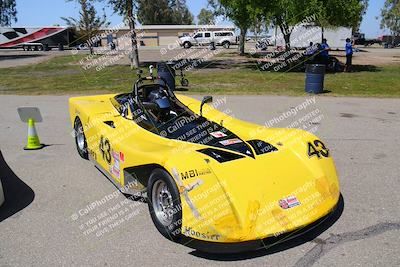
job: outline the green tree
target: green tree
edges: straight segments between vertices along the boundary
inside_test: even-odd
[[[146,0],[138,0],[138,18],[139,22],[145,25],[172,25],[193,24],[193,16],[190,12],[186,4],[186,0],[154,0],[150,1]]]
[[[89,47],[91,55],[93,52],[93,44],[97,41],[96,35],[98,34],[101,27],[109,26],[105,13],[102,17],[98,16],[96,10],[90,0],[76,0],[80,5],[81,9],[79,13],[79,20],[71,17],[65,18],[67,17],[62,17],[68,26],[74,27],[77,31],[78,37],[81,41],[86,42]],[[75,0],[66,0],[69,2]]]
[[[400,35],[400,1],[398,0],[386,0],[383,8],[381,11],[381,17],[382,15],[381,24],[381,28],[387,28],[390,30],[393,37],[392,40],[393,45],[394,43],[396,38],[394,37]]]
[[[335,26],[352,27],[356,27],[360,21],[363,14],[362,12],[364,8],[363,4],[364,0],[320,0],[323,7],[318,18],[319,23],[323,26]]]
[[[253,7],[258,9],[257,13],[261,13],[266,21],[270,21],[279,28],[283,35],[285,42],[286,49],[290,49],[290,38],[295,26],[309,18],[314,18],[314,24],[323,27],[336,27],[341,26],[356,27],[362,18],[363,3],[368,2],[365,0],[298,0],[294,1],[290,0],[271,0],[267,1],[263,0],[253,0]]]
[[[131,55],[130,53],[131,68],[139,68],[139,57],[137,45],[137,36],[135,26],[136,17],[134,15],[135,5],[137,2],[133,0],[107,0],[109,4],[113,7],[114,12],[124,17],[125,21],[127,21],[129,26],[131,38]]]
[[[363,15],[366,11],[365,0],[325,0],[327,1],[319,0],[323,2],[322,8],[319,15],[317,24],[322,27],[322,29],[326,28],[343,27],[351,27],[355,33],[355,29],[358,29],[361,23]],[[324,36],[322,33],[322,39]]]
[[[183,25],[189,25],[193,24],[194,17],[193,16],[189,10],[186,4],[186,0],[172,0],[172,5],[171,5],[173,12],[174,24]]]
[[[239,53],[244,56],[245,50],[246,35],[248,30],[252,24],[256,13],[254,8],[252,4],[253,0],[209,0],[209,4],[213,7],[215,15],[223,15],[228,18],[238,27],[240,31],[239,46]]]
[[[360,27],[363,19],[363,17],[366,13],[369,6],[369,0],[360,0],[361,8],[359,16],[359,20],[357,24],[353,29],[353,33],[359,32],[360,31]]]
[[[138,20],[141,24],[146,25],[155,25],[172,24],[172,13],[168,1],[164,0],[154,0],[150,1],[146,0],[138,0]]]
[[[16,0],[0,0],[0,26],[11,26],[12,21],[16,22],[17,21],[16,14],[17,16],[16,5]]]
[[[259,37],[265,30],[266,23],[265,22],[263,19],[255,18],[250,27],[249,30],[254,33],[256,41]]]
[[[215,24],[215,18],[214,13],[210,10],[208,10],[204,8],[203,7],[200,11],[199,15],[197,17],[199,26],[200,25],[211,25]]]
[[[316,16],[316,13],[321,6],[320,5],[319,0],[298,0],[294,1],[290,0],[271,0],[267,1],[263,0],[253,0],[252,4],[256,11],[257,20],[261,16],[264,21],[270,22],[274,25],[279,28],[283,36],[285,42],[286,50],[290,49],[290,38],[295,26],[303,21],[307,18],[311,16]]]

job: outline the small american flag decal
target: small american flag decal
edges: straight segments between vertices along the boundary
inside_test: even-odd
[[[298,199],[294,196],[289,196],[289,197],[279,200],[279,206],[283,209],[288,209],[296,206],[301,205],[301,204]]]

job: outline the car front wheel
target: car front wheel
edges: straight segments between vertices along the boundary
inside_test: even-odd
[[[76,145],[79,155],[84,159],[88,159],[87,143],[83,128],[81,121],[78,116],[75,120],[74,131]]]
[[[168,239],[173,240],[178,240],[181,235],[182,214],[180,196],[178,189],[174,180],[167,172],[161,169],[155,169],[152,173],[149,180],[147,193],[148,195],[148,202],[150,215],[156,227],[161,234]]]

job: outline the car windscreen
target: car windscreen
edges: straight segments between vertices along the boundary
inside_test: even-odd
[[[189,114],[183,114],[160,126],[160,135],[167,138],[171,139],[217,147],[226,149],[241,153],[249,156],[253,156],[252,151],[245,142],[232,132],[220,125],[214,122],[208,120],[203,117],[193,116]]]

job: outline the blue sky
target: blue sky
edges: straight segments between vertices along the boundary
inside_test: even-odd
[[[45,26],[57,24],[63,25],[64,24],[60,17],[77,17],[79,13],[79,5],[74,2],[67,2],[64,0],[17,0],[18,21],[12,26]],[[385,32],[380,29],[379,22],[375,17],[380,15],[380,11],[383,6],[384,0],[370,0],[369,8],[364,18],[361,29],[362,32],[366,33],[367,37],[376,37],[381,35]],[[191,12],[196,16],[202,8],[207,6],[207,0],[187,0],[187,4]],[[110,8],[106,8],[106,13],[113,26],[120,23],[122,18],[117,15],[113,14]],[[99,3],[96,6],[100,12],[104,4]],[[229,22],[224,23],[229,25]]]

